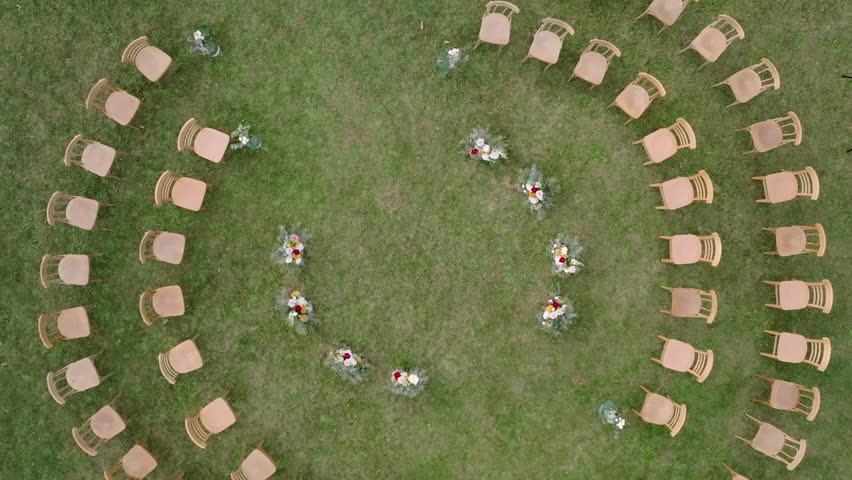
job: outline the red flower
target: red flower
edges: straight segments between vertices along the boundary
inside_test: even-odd
[[[478,152],[479,151],[475,148],[474,148],[470,150],[471,155],[476,155]]]
[[[348,353],[344,353],[343,356],[344,359],[348,359],[352,356]]]
[[[395,371],[393,374],[394,379],[397,379],[401,377],[401,373],[399,371]]]
[[[554,301],[550,304],[555,308],[559,308],[560,307],[560,303],[556,301]]]
[[[299,313],[302,311],[302,306],[298,305],[296,307],[295,305],[295,310],[298,314]]]
[[[300,254],[300,250],[296,249],[294,249],[292,253],[294,254],[292,255],[298,255]]]
[[[560,263],[564,263],[566,262],[566,258],[564,257],[560,257],[559,261]]]
[[[533,193],[537,193],[535,192],[539,191],[539,188],[535,187],[532,187],[531,192]]]

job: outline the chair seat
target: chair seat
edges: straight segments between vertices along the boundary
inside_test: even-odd
[[[672,401],[666,397],[652,392],[646,394],[645,400],[640,413],[642,419],[649,423],[660,425],[664,425],[668,423],[674,414],[674,405]]]
[[[694,196],[692,185],[687,177],[677,177],[663,182],[660,188],[663,203],[668,209],[672,210],[684,207],[692,203]]]
[[[137,69],[149,80],[156,83],[166,72],[171,64],[172,60],[170,56],[158,48],[150,45],[142,49],[137,55],[134,61]]]
[[[203,364],[202,357],[196,345],[193,340],[186,340],[172,348],[168,353],[170,365],[179,373],[186,373],[199,369]]]
[[[219,397],[202,409],[200,413],[200,419],[205,428],[213,434],[219,433],[235,423],[236,418],[231,408],[224,398]]]
[[[185,248],[186,238],[184,235],[170,232],[162,232],[157,235],[153,241],[152,250],[154,256],[160,261],[172,264],[181,264]]]
[[[203,128],[196,136],[193,143],[193,149],[197,155],[212,162],[217,163],[221,162],[228,148],[230,141],[230,137],[226,133],[210,128]]]
[[[790,363],[800,363],[805,359],[807,351],[807,341],[802,335],[784,332],[780,334],[778,341],[777,356],[779,361]]]
[[[124,421],[121,417],[111,406],[107,405],[98,410],[91,418],[90,428],[100,438],[106,440],[110,439],[123,431],[127,427]]]
[[[693,363],[695,354],[695,350],[690,344],[677,340],[669,339],[665,344],[660,359],[664,367],[680,372],[685,372],[689,370]]]
[[[100,378],[93,362],[90,358],[84,358],[68,365],[66,372],[66,380],[69,386],[76,391],[84,391],[100,384]]]
[[[185,177],[181,177],[176,181],[172,190],[172,197],[175,205],[194,211],[200,211],[206,191],[207,185],[203,181]]]
[[[116,156],[116,149],[97,142],[94,142],[87,145],[84,149],[81,155],[81,161],[83,168],[101,177],[106,176],[109,172]]]
[[[677,20],[682,12],[683,8],[682,0],[654,0],[648,8],[648,13],[650,14],[659,20],[665,25],[670,26]]]
[[[656,163],[660,163],[674,155],[677,151],[677,140],[675,135],[667,128],[661,128],[647,135],[643,138],[642,143],[650,160]]]
[[[154,292],[152,300],[154,311],[162,317],[171,317],[183,315],[185,311],[184,299],[181,288],[178,284],[159,288]]]
[[[594,85],[601,84],[608,69],[609,64],[606,58],[599,52],[588,51],[583,53],[573,71],[574,75]]]
[[[785,441],[785,434],[780,430],[772,425],[767,423],[762,423],[752,443],[754,449],[768,456],[773,456],[779,453],[783,448]]]
[[[670,241],[670,258],[674,264],[693,264],[699,261],[701,256],[701,244],[700,239],[695,235],[687,234],[681,235],[674,235]]]
[[[498,13],[490,13],[482,18],[479,34],[479,40],[486,43],[504,46],[509,43],[511,30],[511,22],[509,18],[502,14]]]
[[[751,69],[744,69],[731,76],[727,81],[738,102],[743,103],[748,101],[761,92],[761,81],[760,76]]]
[[[94,226],[96,222],[100,204],[95,200],[83,197],[74,197],[68,203],[66,209],[65,214],[69,224],[85,230],[91,230]]]
[[[57,320],[58,329],[60,334],[67,339],[83,338],[89,336],[91,332],[87,311],[84,307],[80,306],[67,309],[59,313]]]
[[[782,281],[778,287],[778,302],[783,310],[797,310],[807,308],[810,294],[808,286],[805,282],[798,280],[790,280],[788,281]]]
[[[778,203],[791,200],[795,198],[798,192],[798,185],[795,175],[791,172],[779,172],[768,175],[764,180],[766,193],[766,198],[769,203]]]
[[[269,457],[262,450],[255,449],[246,457],[240,466],[240,469],[246,480],[265,480],[275,473],[277,469],[275,465]]]
[[[153,471],[157,465],[157,460],[146,449],[139,445],[134,445],[124,456],[121,461],[122,467],[127,474],[134,478],[141,479]]]
[[[783,132],[781,127],[775,120],[767,120],[753,125],[749,128],[755,148],[757,152],[766,152],[780,146],[783,139]]]
[[[708,62],[715,62],[725,50],[727,46],[727,40],[722,32],[715,28],[708,27],[701,31],[699,35],[692,41],[691,45],[696,52],[700,55]]]
[[[529,50],[529,56],[549,64],[555,64],[558,60],[562,46],[562,40],[556,33],[545,30],[535,34],[534,38]]]
[[[793,226],[789,227],[780,227],[775,230],[776,240],[776,248],[780,256],[789,256],[803,253],[807,245],[807,237],[805,232],[800,227]]]
[[[673,315],[677,317],[694,317],[700,313],[702,302],[700,291],[696,289],[688,288],[675,288],[671,290],[672,298],[672,305],[671,310]]]
[[[774,408],[784,410],[793,410],[799,403],[800,395],[798,386],[796,384],[782,380],[774,380],[772,384],[769,403]]]
[[[639,85],[628,85],[618,96],[614,103],[633,119],[639,118],[644,112],[650,104],[650,97],[647,91]]]
[[[90,264],[89,257],[86,255],[69,254],[63,256],[58,265],[58,274],[60,278],[64,283],[72,285],[87,285],[89,281],[90,269]]]
[[[124,91],[120,90],[112,93],[107,99],[105,103],[105,111],[107,115],[121,125],[126,125],[130,124],[141,104],[140,100],[134,96]]]

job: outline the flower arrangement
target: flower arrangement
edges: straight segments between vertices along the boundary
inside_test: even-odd
[[[584,249],[576,236],[571,236],[563,237],[559,236],[552,242],[551,251],[553,258],[555,272],[559,274],[575,274],[580,272],[585,265],[579,259]]]
[[[306,247],[305,243],[310,237],[307,232],[295,233],[297,232],[289,232],[285,226],[279,226],[279,240],[280,246],[273,252],[273,256],[278,263],[287,265],[304,266],[305,251]]]
[[[540,326],[549,333],[558,334],[569,327],[573,322],[577,315],[572,305],[567,300],[563,300],[560,296],[557,295],[550,298],[546,307],[540,318]]]
[[[366,379],[371,370],[369,363],[359,354],[354,352],[347,346],[343,346],[337,349],[332,350],[327,353],[323,363],[344,378],[354,383],[358,383]]]
[[[261,136],[250,134],[251,125],[240,123],[236,130],[233,131],[230,136],[237,141],[230,144],[230,149],[237,150],[244,148],[249,148],[253,150],[257,150],[261,147],[262,141]]]
[[[492,134],[488,129],[477,127],[472,130],[468,136],[460,141],[463,154],[469,156],[470,159],[480,160],[492,164],[496,164],[499,160],[507,158],[507,154],[508,144],[502,136]]]
[[[442,53],[437,57],[436,64],[436,70],[440,73],[447,74],[456,67],[467,61],[469,57],[465,55],[461,48],[454,48]]]
[[[221,49],[219,45],[211,40],[212,35],[210,25],[204,24],[190,36],[186,40],[194,45],[190,49],[190,53],[198,52],[205,56],[216,57],[221,54]]]
[[[518,179],[519,183],[519,189],[526,194],[526,200],[531,210],[539,211],[552,205],[553,201],[553,196],[557,189],[557,184],[553,179],[543,177],[535,164],[531,168],[520,170]]]
[[[400,369],[396,369],[392,371],[390,378],[390,389],[393,393],[410,397],[414,397],[422,392],[428,380],[425,370],[416,370],[407,371]]]
[[[616,404],[609,399],[598,408],[598,413],[603,423],[606,424],[612,425],[614,435],[617,439],[626,424],[626,420],[618,413],[618,408]]]
[[[299,291],[284,291],[280,296],[277,305],[279,309],[287,312],[287,323],[292,328],[300,335],[305,336],[310,329],[319,325],[319,320],[314,313],[314,309],[311,303],[306,300]]]

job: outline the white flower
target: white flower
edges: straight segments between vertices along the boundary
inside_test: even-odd
[[[353,367],[357,365],[357,362],[354,357],[349,357],[351,358],[346,359],[343,361],[343,365],[347,367]]]
[[[297,304],[296,300],[295,298],[291,298],[288,302],[288,307],[292,308],[296,306]]]
[[[564,306],[559,308],[554,312],[555,316],[559,316],[565,313],[565,309]]]
[[[304,245],[300,242],[299,242],[295,245],[294,249],[296,249],[300,250],[300,251],[304,249]]]
[[[568,249],[564,246],[559,249],[559,253],[563,256],[567,256],[568,252]]]
[[[542,200],[544,196],[544,191],[540,189],[535,192],[535,193],[538,200]]]
[[[249,141],[249,137],[247,136],[240,136],[239,139],[240,143],[244,145],[248,143]]]
[[[532,187],[530,184],[526,184],[524,187],[525,192],[527,192],[531,191]]]
[[[572,265],[566,269],[567,272],[572,274],[577,272],[578,268],[576,267],[578,266]]]
[[[476,138],[475,145],[478,147],[482,147],[484,144],[485,146],[485,140],[482,138],[478,138],[477,140]]]
[[[483,160],[487,161],[489,158],[489,154],[485,152],[483,152],[481,156],[482,160]]]
[[[493,160],[497,160],[500,156],[501,155],[499,151],[497,150],[492,150],[489,155],[489,159]]]
[[[457,57],[460,56],[460,49],[458,48],[454,48],[452,49],[451,49],[447,52],[449,56],[453,57]]]
[[[193,33],[193,38],[198,41],[203,41],[204,39],[204,37],[201,31],[199,30],[198,30]]]
[[[409,383],[413,384],[411,385],[416,385],[418,384],[420,380],[418,376],[415,374],[410,374],[408,378]]]
[[[486,153],[489,153],[491,151],[491,147],[489,145],[485,144],[486,145],[482,146],[482,150]]]
[[[570,264],[573,265],[580,265],[580,262],[573,258],[570,260]]]
[[[292,257],[289,257],[289,256],[284,259],[285,263],[289,263],[288,264],[293,262],[293,261]]]
[[[529,197],[529,199],[530,203],[534,205],[538,203],[539,203],[539,198],[535,197]]]
[[[288,317],[293,318],[294,318],[298,315],[297,314],[295,311],[291,311],[290,313],[289,311]]]
[[[535,185],[535,187],[540,189],[542,186],[541,182],[536,182]]]
[[[626,423],[626,422],[623,418],[619,418],[616,422],[615,424],[619,429],[623,429]]]
[[[300,258],[295,260],[295,264],[300,265],[302,263],[302,259]],[[289,261],[286,263],[290,263]]]
[[[291,255],[293,252],[293,248],[287,247],[285,249],[285,254],[287,255]]]

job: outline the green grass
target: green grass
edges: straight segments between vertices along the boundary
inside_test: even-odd
[[[363,2],[317,0],[309,2],[167,2],[20,2],[0,12],[2,35],[2,221],[0,375],[0,478],[93,479],[147,433],[152,450],[172,449],[152,478],[223,479],[259,441],[281,466],[280,478],[724,479],[723,460],[751,478],[838,479],[852,475],[845,442],[850,434],[849,223],[848,103],[849,4],[841,1],[710,1],[691,4],[677,25],[657,36],[658,23],[649,17],[632,23],[648,2],[523,0],[513,26],[513,41],[501,54],[486,44],[447,79],[433,73],[435,57],[442,49],[474,43],[482,4],[449,0]],[[265,140],[261,152],[236,152],[221,166],[175,151],[175,136],[190,116],[224,132],[247,120]],[[824,374],[806,365],[780,364],[757,355],[770,346],[764,328],[832,338],[835,358]],[[809,442],[808,456],[794,473],[733,439],[753,432],[743,413],[755,415]],[[761,279],[831,279],[837,295],[833,313],[765,309],[772,292]],[[823,391],[823,409],[814,422],[750,402],[767,390],[755,372],[817,386]],[[103,75],[145,101],[140,134],[82,107],[88,88]],[[823,185],[820,200],[758,206],[761,187],[749,177],[812,165]],[[59,407],[47,393],[44,374],[106,347],[99,371],[115,375]],[[699,147],[655,167],[642,167],[643,151],[629,143],[680,116],[687,118],[698,133]],[[108,232],[46,226],[43,207],[55,189],[116,204],[98,218]],[[69,431],[120,392],[119,412],[133,420],[96,458],[85,456],[74,444]],[[660,197],[646,184],[707,169],[717,188],[716,202],[672,212],[655,211]],[[659,333],[716,351],[715,371],[703,385],[648,361],[660,350]],[[733,129],[792,111],[799,113],[805,132],[803,145],[745,157],[749,137]],[[43,349],[34,326],[38,314],[94,302],[95,335]],[[118,182],[61,166],[63,147],[78,132],[128,152],[115,166]],[[720,12],[741,20],[748,36],[700,72],[697,54],[676,52]],[[766,56],[780,68],[783,87],[725,111],[731,93],[709,86]],[[664,266],[665,245],[657,235],[716,232],[724,239],[721,266]],[[202,450],[190,444],[182,419],[228,389],[240,420]],[[41,288],[36,268],[43,253],[97,253],[93,286]],[[722,305],[712,326],[658,314],[668,301],[659,285],[717,289]],[[202,213],[152,205],[153,184],[164,169],[212,182]],[[830,243],[827,256],[769,257],[773,239],[759,227],[823,223]],[[641,384],[670,395],[690,408],[685,428],[675,439],[626,411],[642,404]],[[625,115],[606,106],[639,70],[658,76],[669,91],[639,120],[622,127]],[[578,32],[566,42],[560,62],[546,72],[535,60],[520,64],[539,21],[547,15],[568,20]],[[541,220],[527,211],[514,187],[515,170],[536,163],[562,186],[556,206]],[[478,124],[507,136],[512,145],[510,162],[498,169],[475,165],[457,155],[457,141]],[[166,324],[145,328],[135,308],[140,291],[176,282],[183,286],[189,313]],[[118,59],[125,44],[142,33],[174,57],[175,66],[158,88]],[[623,49],[600,88],[566,80],[580,52],[593,37],[608,39]],[[136,245],[147,228],[192,234],[183,265],[138,264]],[[273,303],[281,288],[297,288],[310,297],[325,323],[305,339],[287,330]],[[343,340],[365,354],[378,369],[367,383],[350,386],[320,364],[324,350]],[[307,268],[295,274],[270,263],[279,224],[299,224],[313,232]],[[171,387],[159,374],[156,354],[196,334],[206,364]],[[548,242],[558,233],[578,234],[587,247],[586,273],[559,281],[550,272]],[[553,338],[536,329],[535,317],[546,296],[560,285],[581,315],[568,334]],[[387,371],[400,364],[428,368],[432,382],[414,401],[394,397],[384,388]],[[219,58],[190,57],[185,39],[201,23],[211,23],[224,54]],[[627,432],[614,441],[594,413],[606,398],[615,400],[627,413]]]

